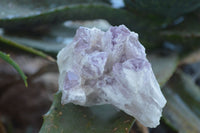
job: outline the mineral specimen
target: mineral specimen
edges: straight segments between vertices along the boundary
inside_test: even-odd
[[[106,104],[111,104],[122,110],[128,114],[133,116],[143,124],[148,127],[156,127],[159,123],[162,112],[162,108],[166,105],[166,101],[161,91],[158,83],[154,75],[150,64],[146,57],[145,49],[138,40],[138,34],[131,31],[123,25],[111,27],[106,33],[96,28],[88,29],[90,28],[80,27],[77,31],[72,43],[68,45],[59,52],[57,61],[59,68],[60,75],[59,78],[59,87],[62,92],[62,104],[72,103],[84,106],[88,106]]]

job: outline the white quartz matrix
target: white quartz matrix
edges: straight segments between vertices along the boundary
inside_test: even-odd
[[[125,25],[111,27],[106,33],[96,28],[88,29],[90,28],[80,27],[77,31],[72,43],[68,45],[59,52],[57,59],[60,74],[59,79],[59,87],[62,92],[62,104],[72,103],[84,106],[88,106],[106,104],[111,104],[123,111],[139,120],[144,126],[151,127],[156,127],[159,123],[160,118],[162,114],[162,108],[166,105],[166,100],[161,91],[158,83],[155,77],[150,64],[146,57],[145,49],[138,40],[138,34],[129,30]]]

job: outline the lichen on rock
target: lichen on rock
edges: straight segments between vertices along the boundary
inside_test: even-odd
[[[59,80],[59,87],[62,92],[62,104],[72,103],[84,106],[88,106],[106,104],[111,104],[122,110],[128,114],[135,117],[138,120],[145,126],[150,127],[156,127],[159,123],[160,118],[162,114],[162,109],[165,105],[166,101],[161,91],[158,83],[155,77],[150,64],[146,57],[145,49],[138,40],[138,34],[129,30],[125,25],[111,27],[106,33],[96,28],[88,29],[90,28],[80,27],[77,31],[72,43],[68,45],[59,52],[57,61],[60,73]]]

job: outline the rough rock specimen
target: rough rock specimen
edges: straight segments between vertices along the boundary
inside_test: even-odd
[[[123,25],[111,27],[106,33],[96,28],[89,29],[81,26],[77,31],[72,43],[68,45],[59,52],[57,61],[59,68],[60,75],[59,80],[59,87],[62,92],[62,104],[72,103],[84,106],[88,106],[106,104],[111,104],[122,110],[128,114],[133,116],[143,124],[148,127],[156,127],[159,123],[162,112],[162,108],[166,105],[166,101],[161,91],[158,83],[154,75],[150,64],[146,57],[145,49],[138,40],[138,34],[130,31]]]

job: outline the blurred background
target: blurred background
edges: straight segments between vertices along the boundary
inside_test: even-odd
[[[72,0],[74,1],[65,0],[0,0],[0,133],[84,133],[154,133],[200,133],[200,32],[200,0],[170,0],[166,1],[160,0]],[[131,117],[109,106],[93,107],[84,108],[79,106],[72,105],[60,106],[60,93],[55,94],[58,90],[58,70],[56,62],[56,56],[60,49],[64,47],[72,41],[78,27],[83,26],[91,28],[96,27],[105,31],[111,26],[119,25],[125,24],[129,29],[138,33],[140,42],[146,47],[147,57],[151,63],[157,79],[168,102],[164,109],[160,124],[157,128],[147,128],[142,125]],[[102,119],[105,115],[107,119]],[[25,86],[27,81],[28,87]]]

